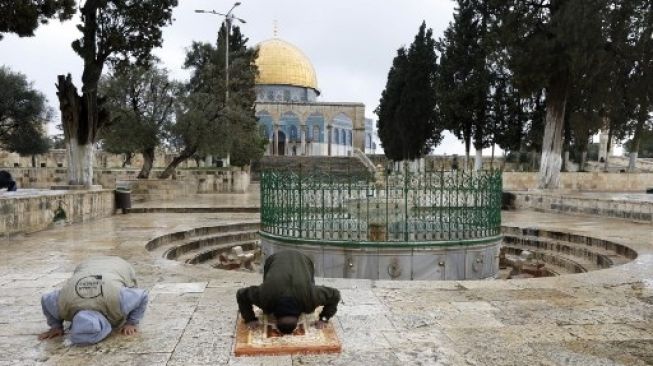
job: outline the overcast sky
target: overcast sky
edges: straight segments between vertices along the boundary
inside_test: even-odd
[[[385,84],[388,71],[398,48],[411,43],[423,19],[434,32],[435,37],[439,38],[453,17],[454,2],[449,0],[415,0],[389,1],[367,0],[241,0],[242,4],[233,12],[248,22],[240,26],[252,45],[273,37],[274,22],[277,21],[279,38],[296,45],[309,57],[315,68],[321,93],[320,102],[363,102],[366,107],[366,116],[377,120],[374,112]],[[62,24],[56,21],[39,28],[33,38],[19,38],[8,34],[0,44],[0,63],[25,74],[47,97],[50,105],[58,111],[54,84],[57,75],[70,72],[81,88],[82,61],[70,48],[71,41],[79,37],[77,19]],[[188,73],[181,68],[186,49],[194,41],[214,42],[218,28],[219,17],[194,13],[194,8],[227,12],[234,2],[221,0],[179,0],[180,5],[174,10],[175,23],[164,29],[164,46],[154,52],[176,79],[187,79]],[[463,147],[453,136],[448,135],[435,153],[463,154]],[[55,132],[51,125],[49,131]]]

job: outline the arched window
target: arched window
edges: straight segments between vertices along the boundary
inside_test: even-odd
[[[293,124],[290,128],[290,141],[297,141],[298,134],[297,133],[297,127],[294,125]]]
[[[274,99],[274,92],[272,90],[268,90],[267,93],[267,101],[273,101]]]
[[[318,125],[314,125],[313,127],[312,136],[312,141],[317,143],[320,142],[320,128]]]
[[[353,140],[352,131],[350,130],[347,135],[348,136],[348,140],[347,142],[349,146],[353,146]]]
[[[338,143],[339,145],[339,130],[336,128],[334,128],[333,131],[333,143],[337,145]]]
[[[372,147],[372,136],[369,134],[367,134],[366,143],[366,147],[369,149],[373,148]]]
[[[288,102],[289,100],[290,102],[291,96],[290,91],[288,90],[284,90],[284,101]]]

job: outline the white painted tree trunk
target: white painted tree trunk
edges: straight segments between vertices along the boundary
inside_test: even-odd
[[[89,187],[93,184],[93,144],[81,145],[78,144],[77,139],[71,138],[67,144],[68,164],[68,184],[73,185],[81,185]]]
[[[637,164],[638,152],[631,152],[629,155],[629,160],[628,171],[631,172],[635,171],[637,167]]]
[[[482,170],[482,150],[480,149],[476,149],[475,154],[475,160],[474,167],[474,171],[478,171]]]
[[[543,139],[541,161],[540,159],[539,182],[539,189],[555,189],[559,187],[561,164],[562,166],[562,159],[561,155],[563,142],[562,133],[563,128],[566,103],[566,97],[561,97],[558,95],[551,95],[547,100],[545,128]]]

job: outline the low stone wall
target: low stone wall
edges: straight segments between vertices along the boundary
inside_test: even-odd
[[[154,179],[144,181],[143,186],[156,190],[159,186],[162,192],[151,192],[155,195],[160,194],[167,196],[177,196],[181,194],[234,192],[241,193],[247,191],[249,184],[249,173],[236,168],[230,169],[178,169],[172,179],[166,181]],[[54,185],[65,185],[67,181],[67,168],[2,168],[10,173],[17,183],[19,190],[27,188],[34,189],[48,189]],[[118,184],[137,181],[138,169],[94,169],[94,182],[106,189],[115,189]],[[158,174],[157,169],[150,175],[154,177]]]
[[[510,193],[515,194],[514,208],[519,209],[529,209],[537,211],[605,217],[625,219],[632,221],[648,223],[653,223],[653,201],[639,201],[635,199],[615,199],[608,197],[575,195],[571,193],[557,193],[542,191],[514,191]]]
[[[250,181],[248,172],[237,170],[224,170],[212,171],[196,170],[194,171],[184,171],[187,175],[181,176],[177,175],[175,179],[163,180],[154,179],[144,180],[138,180],[134,179],[118,181],[119,185],[132,188],[132,201],[169,200],[186,195],[208,193],[243,193],[247,191]]]
[[[617,173],[595,172],[569,172],[567,173],[561,173],[560,184],[561,189],[580,191],[626,192],[645,192],[647,188],[653,188],[653,174],[649,173]],[[538,173],[534,172],[503,172],[503,189],[507,191],[519,191],[533,189],[537,188],[538,182]]]
[[[111,216],[115,212],[114,194],[113,190],[83,191],[62,191],[20,190],[16,192],[0,192],[0,237],[23,233],[28,233],[45,229],[53,225],[87,221],[93,219]],[[60,207],[65,214],[65,219],[54,222],[56,212]]]

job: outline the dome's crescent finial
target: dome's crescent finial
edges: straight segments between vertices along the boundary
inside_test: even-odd
[[[275,19],[273,22],[273,36],[274,38],[278,38],[278,21]]]

